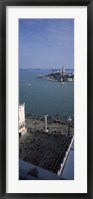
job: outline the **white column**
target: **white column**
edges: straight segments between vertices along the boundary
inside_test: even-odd
[[[48,132],[47,125],[47,115],[43,116],[45,117],[45,132]]]

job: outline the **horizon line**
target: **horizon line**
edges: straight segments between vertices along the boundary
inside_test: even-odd
[[[29,69],[37,70],[42,69],[46,69],[59,70],[63,68],[18,68],[21,69],[26,69],[24,70]],[[64,68],[67,69],[74,69],[74,67],[70,67],[72,68]]]

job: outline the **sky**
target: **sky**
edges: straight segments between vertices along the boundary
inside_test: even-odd
[[[58,69],[63,67],[63,64],[65,68],[73,68],[74,66],[74,19],[19,19],[19,68],[35,68],[33,69],[45,68]]]

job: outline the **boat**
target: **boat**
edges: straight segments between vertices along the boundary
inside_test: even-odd
[[[24,84],[27,86],[31,86],[31,84]]]

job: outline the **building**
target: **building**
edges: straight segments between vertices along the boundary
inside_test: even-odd
[[[26,131],[27,132],[26,128],[25,127],[25,103],[21,104],[19,106],[19,136],[23,135]]]
[[[65,73],[65,68],[63,67],[60,71],[61,78],[62,77],[64,77]]]
[[[68,80],[69,82],[73,82],[73,78],[71,77],[69,77]]]

